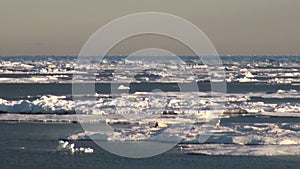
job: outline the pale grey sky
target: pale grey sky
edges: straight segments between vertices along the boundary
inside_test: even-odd
[[[116,18],[126,15],[139,12],[162,12],[174,14],[184,18],[196,25],[211,39],[217,50],[222,55],[294,55],[300,55],[300,0],[189,0],[185,1],[181,0],[98,0],[0,0],[0,55],[77,55],[85,41],[97,30],[102,26]],[[134,48],[138,48],[141,43],[128,43]],[[116,50],[116,54],[121,51]],[[174,48],[178,49],[176,44]]]

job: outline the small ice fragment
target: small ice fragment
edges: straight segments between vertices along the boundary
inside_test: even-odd
[[[158,121],[158,122],[155,123],[155,127],[164,128],[168,127],[168,125],[166,123]]]
[[[62,146],[64,148],[66,148],[69,143],[67,142],[69,141],[67,141],[63,143]]]
[[[75,145],[74,143],[68,145],[67,144],[66,149],[71,149],[69,150],[74,149]]]
[[[93,153],[94,151],[94,150],[88,147],[89,148],[85,148],[84,151],[84,153]]]
[[[68,145],[69,144],[68,141],[59,140],[59,144],[57,148],[59,150],[61,150],[66,149],[66,148]]]
[[[130,90],[130,87],[122,85],[121,84],[118,88],[118,90]]]
[[[63,140],[59,140],[59,145],[64,144],[64,141]]]
[[[75,149],[73,148],[71,149],[70,150],[71,154],[74,154],[75,153]]]

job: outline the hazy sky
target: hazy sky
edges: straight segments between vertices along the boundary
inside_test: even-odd
[[[174,14],[184,18],[190,21],[196,25],[211,39],[217,50],[222,55],[294,55],[300,55],[300,0],[185,0],[104,0],[0,0],[0,55],[77,55],[86,40],[97,30],[105,24],[119,17],[138,12],[162,12]],[[119,52],[126,52],[127,48],[139,48],[140,43],[129,42],[124,51],[115,50],[116,54]],[[177,45],[172,46],[171,43],[167,43],[171,45],[165,48],[173,48],[178,50]]]

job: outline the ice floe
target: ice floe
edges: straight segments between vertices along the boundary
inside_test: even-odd
[[[299,152],[300,145],[280,145],[282,146],[274,145],[253,145],[247,146],[239,145],[217,144],[206,144],[202,145],[190,145],[189,149],[192,149],[189,151],[185,151],[185,147],[181,149],[187,154],[196,155],[213,155],[232,156],[283,156],[300,155],[300,150]]]
[[[34,114],[36,113],[57,114],[61,114],[68,113],[72,112],[74,108],[74,104],[73,101],[67,100],[66,101],[66,97],[62,96],[57,96],[50,95],[46,96],[43,96],[38,99],[32,101],[26,100],[14,100],[10,101],[3,99],[0,98],[0,112],[5,113],[30,113]]]
[[[295,115],[296,113],[300,113],[300,105],[297,101],[299,93],[297,90],[279,90],[274,93],[258,93],[228,94],[220,94],[225,96],[221,100],[216,93],[213,97],[210,92],[138,92],[130,94],[125,93],[112,97],[106,94],[97,94],[94,96],[95,100],[84,100],[76,102],[65,96],[43,95],[45,96],[23,99],[10,99],[8,100],[0,98],[0,112],[3,113],[51,114],[75,114],[73,113],[101,115],[110,114],[126,114],[133,117],[134,113],[169,114],[192,114],[204,115],[205,111],[217,108],[225,114],[263,114],[272,113],[273,116]],[[263,102],[267,99],[277,99],[277,102]],[[290,102],[284,100],[288,98]]]
[[[283,123],[279,124],[273,123],[232,123],[234,124],[222,125],[211,132],[210,138],[205,142],[200,144],[196,144],[195,140],[201,132],[196,132],[189,137],[184,143],[177,146],[181,149],[180,150],[188,154],[217,155],[240,156],[264,156],[287,155],[300,155],[299,149],[300,147],[300,138],[299,136],[300,132],[299,123]]]

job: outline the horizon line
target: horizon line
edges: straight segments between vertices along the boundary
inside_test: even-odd
[[[0,55],[0,57],[78,57],[78,55]],[[269,57],[287,57],[285,56],[292,57],[299,57],[300,55],[283,55],[277,54],[279,55],[217,55],[220,57],[239,57],[243,56],[248,57],[254,57],[258,56]],[[108,55],[104,57],[128,57],[128,55]],[[198,57],[195,55],[178,55],[178,57]],[[88,56],[91,57],[100,57],[98,56]],[[152,55],[155,56],[160,57],[160,56],[156,55]],[[208,57],[206,56],[201,56],[204,57]],[[166,56],[162,56],[161,57],[165,57]]]

